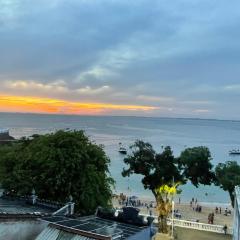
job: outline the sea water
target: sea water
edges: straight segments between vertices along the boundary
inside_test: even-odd
[[[235,148],[240,148],[240,122],[236,121],[191,119],[155,118],[133,117],[84,116],[52,115],[5,113],[0,113],[0,128],[6,128],[10,129],[10,134],[17,138],[24,136],[29,136],[35,134],[43,134],[55,131],[59,129],[83,129],[90,138],[98,144],[104,144],[107,155],[111,158],[110,173],[116,182],[114,192],[119,193],[123,192],[128,195],[134,195],[146,198],[153,199],[153,194],[149,191],[144,189],[141,182],[142,177],[139,175],[133,175],[128,178],[123,178],[121,174],[122,169],[126,167],[123,161],[124,156],[118,152],[119,142],[123,143],[123,145],[127,147],[134,143],[137,138],[151,143],[156,151],[161,151],[163,146],[171,146],[176,157],[187,147],[202,146],[206,146],[210,149],[213,159],[213,165],[230,160],[240,161],[240,156],[229,156],[228,151]],[[181,195],[176,197],[181,199],[182,202],[189,202],[193,197],[198,199],[199,202],[207,202],[214,205],[219,204],[229,203],[230,200],[227,192],[215,186],[201,186],[197,189],[189,183],[181,187],[182,191]]]

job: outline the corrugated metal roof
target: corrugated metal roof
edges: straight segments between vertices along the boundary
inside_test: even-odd
[[[49,226],[43,230],[38,236],[35,240],[94,240],[91,238],[89,238],[82,236],[70,233],[63,231]]]

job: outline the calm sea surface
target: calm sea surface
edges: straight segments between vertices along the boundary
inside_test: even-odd
[[[143,188],[141,182],[141,176],[132,176],[129,178],[123,178],[120,173],[124,166],[123,159],[125,157],[118,153],[118,143],[121,142],[126,146],[131,145],[136,139],[140,139],[150,142],[156,150],[161,151],[161,146],[171,145],[175,155],[179,155],[182,150],[186,147],[201,146],[208,146],[212,154],[214,164],[231,160],[240,161],[240,157],[236,156],[228,156],[228,150],[235,148],[240,148],[240,122],[236,121],[203,120],[187,119],[148,118],[134,117],[101,117],[79,116],[45,115],[0,113],[0,128],[9,128],[11,135],[17,138],[24,136],[29,136],[36,133],[42,134],[52,132],[58,129],[83,129],[97,144],[104,144],[107,153],[111,160],[110,172],[116,183],[116,192],[123,192],[127,194],[135,195],[144,197],[153,198],[152,194]],[[220,203],[229,203],[229,198],[227,193],[217,187],[211,186],[202,186],[195,188],[187,183],[182,189],[181,200],[189,202],[192,197],[197,198],[199,202]]]

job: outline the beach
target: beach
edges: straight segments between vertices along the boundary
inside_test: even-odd
[[[201,223],[208,223],[208,216],[210,213],[214,213],[214,219],[213,224],[216,225],[220,225],[224,226],[225,224],[229,227],[232,227],[233,219],[233,211],[231,207],[228,207],[229,211],[230,209],[232,213],[226,216],[224,215],[225,205],[217,207],[221,207],[221,214],[215,212],[215,208],[211,203],[207,204],[208,203],[201,204],[201,202],[197,203],[199,204],[194,205],[193,203],[192,208],[189,203],[176,203],[174,209],[179,211],[177,212],[181,214],[181,218],[178,218],[178,219],[197,222],[195,221],[197,221]],[[144,206],[137,206],[139,207],[136,207],[140,209],[140,213],[145,214],[149,214],[151,211],[152,215],[156,215],[157,215],[156,207],[155,209],[156,204],[154,201],[150,201],[146,199],[141,199],[141,204],[142,202]],[[118,198],[114,198],[113,201],[113,206],[116,208],[121,208],[125,205],[123,204],[119,204]],[[197,205],[201,206],[201,212],[199,212],[195,211]],[[152,205],[154,207],[146,207]]]

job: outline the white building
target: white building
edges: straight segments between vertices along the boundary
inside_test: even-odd
[[[240,186],[236,186],[235,189],[235,196],[234,211],[234,215],[233,232],[233,240],[240,240]]]

